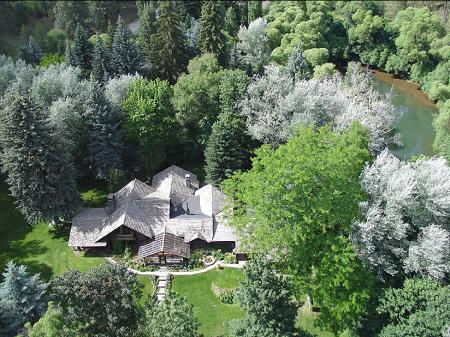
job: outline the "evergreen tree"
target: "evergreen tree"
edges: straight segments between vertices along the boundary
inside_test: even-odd
[[[245,158],[245,154],[242,147],[246,129],[244,121],[238,117],[229,112],[225,112],[220,114],[217,121],[213,124],[211,133],[207,142],[204,156],[206,164],[205,169],[207,182],[217,186],[226,178],[235,171],[241,168]]]
[[[210,183],[217,186],[229,175],[235,171],[242,168],[248,163],[250,155],[251,141],[246,129],[245,122],[237,110],[237,104],[245,93],[249,82],[248,76],[242,70],[225,70],[221,77],[221,82],[219,86],[219,97],[221,113],[212,127],[212,131],[208,139],[205,150],[206,172],[206,180]]]
[[[32,35],[30,35],[29,40],[27,52],[28,61],[33,64],[38,64],[41,58],[42,54],[42,52],[40,48],[35,41]]]
[[[74,179],[74,171],[59,143],[53,138],[52,133],[47,121],[47,117],[31,98],[23,93],[15,86],[5,95],[3,112],[0,118],[0,142],[2,171],[7,174],[6,180],[10,187],[11,195],[16,198],[17,207],[30,223],[36,223],[42,220],[52,220],[59,217],[71,216],[75,208],[79,206],[79,197]]]
[[[55,18],[55,26],[65,31],[68,37],[71,38],[74,36],[75,31],[78,24],[84,24],[86,20],[88,11],[87,8],[87,1],[57,1],[54,8]]]
[[[124,23],[121,17],[119,15],[114,33],[112,48],[111,67],[113,75],[128,74],[133,74],[139,71],[142,67],[142,63],[140,54],[131,40],[131,33],[127,26]]]
[[[156,24],[156,10],[157,8],[154,2],[144,4],[139,16],[139,29],[138,33],[137,42],[139,49],[141,53],[146,59],[148,65],[151,65],[152,62],[151,57],[151,44],[150,39],[152,35],[156,33],[157,29]]]
[[[66,63],[71,66],[76,67],[76,62],[75,57],[73,53],[72,47],[68,40],[66,41],[64,57]]]
[[[110,76],[109,52],[101,38],[100,37],[94,47],[92,66],[92,71],[91,75],[93,79],[99,82],[99,83],[106,84]]]
[[[242,26],[247,26],[249,22],[248,19],[248,1],[239,1],[238,4],[238,11],[239,25]]]
[[[87,76],[91,66],[91,46],[85,31],[83,27],[78,23],[75,33],[74,40],[72,47],[71,47],[73,55],[75,66],[79,67],[82,71],[83,76]]]
[[[222,31],[224,28],[224,9],[221,1],[216,1],[208,0],[203,2],[202,9],[200,35],[199,41],[201,53],[211,53],[215,54],[221,65],[225,64],[226,59],[225,48],[225,36]]]
[[[98,83],[94,82],[91,86],[89,96],[86,103],[86,111],[83,113],[87,123],[86,125],[89,135],[88,149],[90,161],[90,168],[98,179],[107,179],[111,170],[117,168],[121,168],[121,162],[120,153],[121,147],[120,136],[117,128],[119,123],[119,117],[116,115],[106,99],[104,91]]]
[[[225,16],[225,28],[228,33],[233,37],[236,36],[236,35],[239,30],[239,26],[238,19],[235,7],[234,6],[230,6],[227,10]]]
[[[253,0],[248,2],[248,22],[251,22],[262,16],[262,4],[260,0]]]
[[[1,336],[14,336],[19,333],[25,322],[35,323],[45,313],[48,301],[48,296],[46,295],[47,285],[41,281],[38,273],[30,277],[24,265],[17,266],[11,260],[7,265],[3,275],[3,280],[0,286],[0,332]]]
[[[151,37],[151,43],[152,48],[151,57],[157,76],[162,79],[167,80],[171,83],[175,83],[180,73],[184,71],[187,63],[186,56],[186,48],[184,44],[184,40],[180,26],[180,19],[177,13],[173,8],[172,2],[165,1],[161,3],[159,10],[160,12],[157,21],[157,33]]]
[[[278,275],[269,263],[261,257],[256,257],[247,263],[244,269],[244,278],[241,282],[235,296],[241,306],[245,309],[246,313],[243,319],[234,321],[231,327],[232,337],[282,337],[294,335],[297,310],[298,309],[292,301],[292,287],[288,281],[283,277]]]
[[[102,33],[106,32],[109,22],[114,22],[119,14],[121,5],[119,1],[105,1],[96,0],[92,1],[87,1],[88,17],[87,21],[90,29],[97,33]]]
[[[285,72],[297,80],[301,79],[305,79],[309,78],[311,74],[311,70],[308,64],[303,55],[303,51],[300,42],[295,48],[288,60],[285,68]]]

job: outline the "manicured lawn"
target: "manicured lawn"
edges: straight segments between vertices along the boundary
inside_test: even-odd
[[[0,184],[0,270],[2,270],[7,262],[11,259],[18,263],[27,265],[30,272],[35,273],[40,272],[43,278],[47,280],[53,275],[61,275],[66,269],[77,269],[81,271],[85,271],[100,263],[104,263],[104,259],[100,257],[89,257],[84,255],[84,253],[74,253],[67,245],[67,241],[69,230],[69,226],[62,230],[56,231],[49,230],[48,224],[43,223],[33,226],[28,225],[23,217],[15,208],[13,200],[8,194],[6,183],[2,182]]]
[[[217,269],[201,274],[189,276],[178,276],[173,279],[172,289],[186,297],[189,303],[193,304],[195,314],[201,323],[200,332],[206,337],[211,337],[226,336],[228,329],[224,324],[227,321],[241,317],[244,311],[237,305],[223,304],[215,294],[212,289],[213,283],[216,287],[223,288],[237,288],[239,279],[242,277],[242,271],[237,269],[227,268],[222,270]]]

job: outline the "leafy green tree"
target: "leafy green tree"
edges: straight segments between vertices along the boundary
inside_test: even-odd
[[[205,54],[190,60],[188,67],[188,74],[182,74],[174,86],[174,93],[173,102],[176,112],[176,118],[188,131],[191,138],[204,147],[211,131],[211,126],[215,121],[219,113],[219,86],[221,75],[217,59],[214,54]]]
[[[295,325],[297,313],[297,307],[293,301],[292,285],[282,276],[277,275],[271,264],[261,257],[256,257],[248,262],[244,268],[244,277],[240,284],[235,294],[235,298],[246,312],[244,318],[239,320],[233,321],[231,327],[231,335],[234,337],[267,337],[272,336],[277,337],[292,336],[295,330]]]
[[[259,0],[255,0],[253,1],[249,1],[248,6],[248,21],[249,23],[257,19],[258,18],[262,17],[262,2]]]
[[[78,24],[84,25],[86,20],[88,11],[87,8],[87,2],[83,1],[57,1],[54,8],[55,18],[55,24],[56,28],[62,29],[66,33],[69,38],[73,37]]]
[[[388,316],[388,324],[384,327],[379,335],[381,337],[395,337],[399,336],[426,337],[445,336],[448,332],[450,317],[450,286],[441,284],[430,279],[407,279],[404,283],[402,288],[396,289],[388,289],[381,299],[377,310],[380,313]]]
[[[438,154],[446,158],[449,163],[450,161],[450,98],[439,110],[439,114],[435,118],[433,122],[434,129],[436,130],[436,137],[434,142],[433,147]]]
[[[186,48],[180,26],[180,19],[177,12],[172,8],[172,2],[165,1],[160,4],[160,13],[156,23],[157,27],[157,33],[151,36],[151,59],[152,65],[155,69],[157,75],[164,80],[168,80],[171,84],[175,83],[180,73],[185,70],[187,60],[186,53]]]
[[[108,103],[106,99],[104,91],[98,82],[93,82],[90,87],[86,103],[86,108],[83,114],[83,118],[86,124],[86,128],[88,133],[88,153],[90,169],[94,174],[94,176],[100,179],[107,179],[111,170],[121,167],[121,162],[120,153],[122,146],[119,133],[117,127],[120,119]]]
[[[332,63],[325,63],[321,65],[319,65],[314,67],[313,71],[313,78],[317,79],[328,78],[332,77],[336,72],[336,68],[334,64]]]
[[[97,33],[106,33],[109,22],[114,22],[116,21],[120,11],[121,5],[121,1],[105,1],[96,0],[92,1],[87,1],[88,17],[87,22],[91,30]]]
[[[64,322],[62,313],[61,309],[55,306],[53,302],[49,302],[47,311],[43,317],[33,325],[29,322],[25,324],[29,337],[63,337],[70,336],[70,334],[64,326]]]
[[[7,265],[3,274],[3,280],[0,284],[0,333],[4,336],[15,336],[26,322],[36,322],[45,312],[47,307],[48,297],[46,293],[48,285],[40,280],[39,273],[30,277],[24,265],[17,266],[14,262],[10,261]]]
[[[318,321],[335,332],[354,327],[366,309],[370,296],[370,276],[355,277],[349,270],[361,270],[359,259],[352,253],[346,238],[350,235],[352,221],[359,216],[358,202],[363,201],[364,195],[360,185],[359,176],[365,162],[369,160],[368,141],[367,132],[358,124],[353,123],[344,133],[333,133],[328,126],[316,129],[305,127],[301,128],[283,145],[274,150],[265,145],[256,151],[252,169],[246,172],[237,173],[224,182],[225,193],[230,196],[231,207],[234,211],[229,214],[229,223],[235,227],[240,235],[244,246],[252,252],[269,253],[282,269],[292,275],[301,293],[312,293],[318,303],[324,303],[323,311]],[[331,265],[330,259],[340,259],[346,263]],[[327,286],[318,291],[321,282],[325,282]],[[334,248],[337,239],[340,244],[339,249]],[[315,276],[320,272],[321,276],[320,280]]]
[[[432,70],[432,67],[436,65],[436,61],[434,56],[431,52],[431,45],[446,35],[445,29],[441,23],[439,17],[431,12],[427,7],[417,8],[410,7],[397,13],[395,20],[390,25],[390,29],[399,36],[395,40],[395,44],[397,49],[397,53],[389,57],[386,66],[386,71],[404,75],[409,75],[412,80],[421,83],[424,78],[426,73]]]
[[[122,266],[109,263],[105,263],[92,269],[87,273],[71,270],[52,280],[52,288],[55,298],[55,303],[61,307],[65,326],[81,335],[104,337],[116,336],[121,337],[128,337],[135,336],[138,327],[139,313],[139,306],[137,302],[141,295],[141,286],[137,277]]]
[[[39,63],[42,56],[42,52],[41,49],[36,43],[32,35],[30,35],[29,39],[27,52],[27,56],[29,62],[35,65]]]
[[[91,74],[92,78],[100,83],[105,84],[107,83],[110,75],[110,67],[109,52],[102,39],[98,39],[98,41],[95,45],[94,48],[92,64],[92,70]]]
[[[172,89],[167,81],[162,81],[158,79],[151,81],[140,79],[130,84],[130,90],[126,98],[123,103],[123,107],[126,115],[125,130],[128,137],[139,144],[140,148],[139,150],[141,158],[148,173],[150,173],[161,167],[165,160],[167,147],[170,141],[170,136],[174,127],[175,119],[171,100],[173,93]]]
[[[325,48],[314,48],[306,50],[305,50],[303,54],[309,65],[313,67],[320,65],[321,65],[327,62],[329,58],[329,54],[327,49]]]
[[[136,47],[131,39],[131,33],[128,27],[124,23],[121,17],[119,15],[116,25],[113,38],[111,60],[111,69],[113,75],[133,74],[139,71],[142,67],[141,57]]]
[[[91,46],[88,39],[87,35],[84,29],[81,25],[77,25],[75,33],[74,40],[73,44],[71,48],[72,55],[69,59],[75,63],[72,65],[79,67],[82,71],[83,76],[86,77],[91,67]]]
[[[178,337],[200,337],[198,330],[200,324],[194,314],[192,305],[188,304],[185,298],[173,292],[169,292],[166,296],[163,302],[158,305],[153,304],[148,306],[145,311],[141,332],[146,336],[151,337],[169,336]]]
[[[220,64],[224,65],[226,57],[225,50],[225,35],[223,34],[224,24],[224,10],[222,2],[220,1],[205,0],[202,5],[202,11],[200,25],[201,23],[199,42],[202,53],[214,53],[218,59]]]
[[[23,94],[16,85],[8,91],[4,98],[4,107],[0,119],[0,140],[2,171],[7,175],[7,181],[11,195],[17,199],[17,207],[30,223],[36,223],[42,220],[50,221],[60,217],[67,217],[72,215],[75,208],[79,207],[79,196],[74,178],[74,170],[60,144],[52,135],[52,131],[47,121],[47,117],[31,98],[27,94]]]

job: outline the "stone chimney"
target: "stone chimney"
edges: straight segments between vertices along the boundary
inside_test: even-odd
[[[191,175],[189,174],[185,174],[185,182],[186,186],[190,188],[191,186]]]
[[[108,214],[112,214],[115,211],[116,205],[115,195],[112,193],[108,195],[107,212]]]

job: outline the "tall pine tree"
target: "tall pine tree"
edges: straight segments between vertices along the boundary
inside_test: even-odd
[[[157,22],[157,33],[151,37],[151,59],[157,76],[164,80],[168,80],[172,84],[176,82],[179,74],[185,70],[187,62],[186,49],[184,42],[184,38],[180,27],[181,23],[177,11],[174,10],[173,5],[171,1],[165,1],[160,3],[159,16]]]
[[[248,2],[248,21],[249,23],[260,17],[262,17],[262,4],[260,0],[253,0]]]
[[[199,43],[202,53],[214,53],[222,66],[226,63],[225,40],[225,36],[222,31],[224,28],[224,18],[225,14],[223,5],[221,1],[216,1],[208,0],[203,2],[201,17],[201,23]]]
[[[18,208],[30,223],[36,223],[43,220],[47,221],[62,217],[68,217],[72,215],[75,208],[79,207],[79,196],[74,178],[75,172],[64,151],[52,135],[52,131],[47,122],[46,116],[30,97],[28,94],[24,94],[14,85],[4,97],[4,108],[0,118],[0,142],[2,171],[7,174],[7,182],[12,196],[16,198],[16,203]]]
[[[285,68],[285,72],[297,80],[308,78],[311,76],[311,70],[306,60],[303,55],[303,50],[300,43],[298,43],[288,60]]]
[[[65,48],[64,58],[66,63],[71,66],[76,67],[76,61],[73,52],[72,47],[69,41],[66,41]]]
[[[86,33],[83,27],[78,23],[75,33],[74,40],[73,44],[71,48],[74,62],[74,65],[80,68],[84,77],[87,76],[91,67],[91,46]]]
[[[110,76],[110,64],[109,51],[100,37],[94,47],[92,66],[92,71],[91,75],[93,79],[100,83],[105,84],[108,80]]]
[[[157,32],[156,19],[156,10],[157,8],[155,2],[152,2],[143,4],[142,10],[140,11],[139,20],[139,28],[137,42],[141,54],[145,57],[147,64],[150,68],[152,63],[151,56],[151,41],[150,43],[151,36]]]
[[[243,120],[229,112],[225,112],[220,114],[217,121],[213,124],[211,133],[208,139],[205,151],[205,163],[206,181],[211,184],[217,186],[226,178],[235,171],[241,168],[245,159],[245,153],[242,147],[245,130],[245,124]]]
[[[103,90],[99,83],[94,82],[91,84],[89,96],[86,103],[86,108],[84,115],[89,140],[88,147],[90,168],[96,178],[107,180],[112,169],[121,168],[121,162],[120,153],[122,146],[118,129],[120,119],[114,112],[107,101]]]
[[[140,54],[131,39],[131,32],[127,26],[124,23],[121,17],[119,16],[113,38],[111,62],[111,67],[113,75],[133,74],[139,71],[142,67],[142,62]]]

